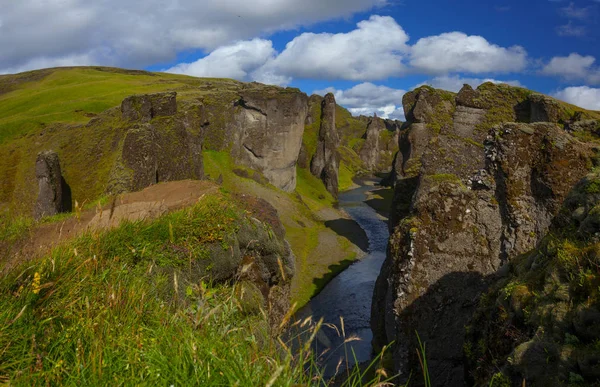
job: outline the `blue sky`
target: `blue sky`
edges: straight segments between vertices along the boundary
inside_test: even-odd
[[[201,1],[195,0],[143,0],[93,2],[86,0],[0,0],[0,74],[45,67],[67,65],[104,65],[174,72],[200,76],[219,76],[297,87],[308,93],[333,91],[338,101],[356,114],[377,112],[381,115],[402,119],[401,98],[404,92],[424,83],[456,91],[463,82],[475,86],[487,79],[521,85],[591,109],[600,109],[600,0],[459,1],[445,0],[256,0],[252,3],[240,0]]]

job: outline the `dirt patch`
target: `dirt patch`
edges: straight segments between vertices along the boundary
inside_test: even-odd
[[[52,248],[87,231],[95,231],[115,227],[125,220],[133,221],[156,218],[168,212],[172,212],[193,204],[199,200],[206,194],[216,191],[218,187],[215,183],[204,181],[183,180],[174,182],[163,183],[151,186],[141,191],[119,195],[104,207],[82,212],[79,217],[73,217],[60,222],[42,225],[32,230],[29,238],[13,249],[11,257],[4,268],[5,271],[25,261],[48,252]]]

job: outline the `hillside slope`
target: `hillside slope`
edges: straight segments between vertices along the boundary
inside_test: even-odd
[[[296,257],[301,262],[293,286],[293,300],[302,305],[318,290],[313,280],[328,276],[330,266],[359,257],[363,251],[348,239],[325,227],[325,222],[347,216],[333,208],[334,199],[311,173],[296,165],[302,143],[311,136],[305,136],[304,125],[309,117],[307,97],[297,89],[272,87],[254,83],[248,84],[226,79],[211,79],[98,67],[50,69],[0,77],[0,221],[5,231],[0,237],[0,244],[19,246],[18,240],[40,226],[31,219],[38,192],[35,168],[36,157],[41,151],[54,150],[58,156],[63,177],[70,191],[75,211],[105,206],[123,192],[139,190],[153,184],[175,180],[206,178],[221,182],[229,191],[257,196],[273,203],[280,214]],[[353,175],[363,169],[356,167],[344,175],[345,187],[350,187]],[[40,221],[63,224],[66,214]],[[353,155],[345,160],[360,166],[361,160]],[[352,120],[347,110],[338,107],[337,112]],[[4,247],[3,254],[11,251]]]

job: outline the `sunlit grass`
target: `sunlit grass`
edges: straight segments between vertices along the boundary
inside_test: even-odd
[[[94,385],[217,385],[261,386],[328,385],[313,358],[310,341],[295,351],[277,336],[289,321],[290,314],[278,330],[269,329],[265,310],[250,314],[241,304],[239,292],[228,283],[214,284],[207,278],[198,278],[190,268],[190,261],[206,259],[206,243],[225,242],[224,236],[244,221],[244,214],[225,194],[214,194],[188,209],[169,214],[150,222],[127,222],[112,230],[85,234],[73,241],[58,247],[42,259],[30,262],[12,270],[0,282],[0,380],[15,385],[65,384]],[[348,370],[346,386],[374,385],[384,379],[383,373],[369,381],[364,381],[364,371]],[[310,338],[316,335],[317,325],[306,326]]]

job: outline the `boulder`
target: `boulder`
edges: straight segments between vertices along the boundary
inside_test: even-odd
[[[200,179],[204,178],[202,147],[202,136],[199,131],[202,120],[202,110],[200,105],[187,104],[181,112],[163,119],[142,123],[133,123],[126,130],[122,148],[117,162],[113,167],[108,185],[107,192],[115,194],[130,191],[137,191],[154,184],[161,182],[190,179]]]
[[[563,121],[567,117],[562,117],[559,102],[552,98],[541,94],[531,94],[528,99],[531,105],[530,106],[531,111],[530,122],[550,122],[557,123]]]
[[[34,213],[34,218],[39,219],[46,216],[50,216],[71,210],[71,203],[70,190],[62,175],[58,154],[52,150],[41,152],[37,155],[35,167],[35,172],[39,188],[37,201]]]

